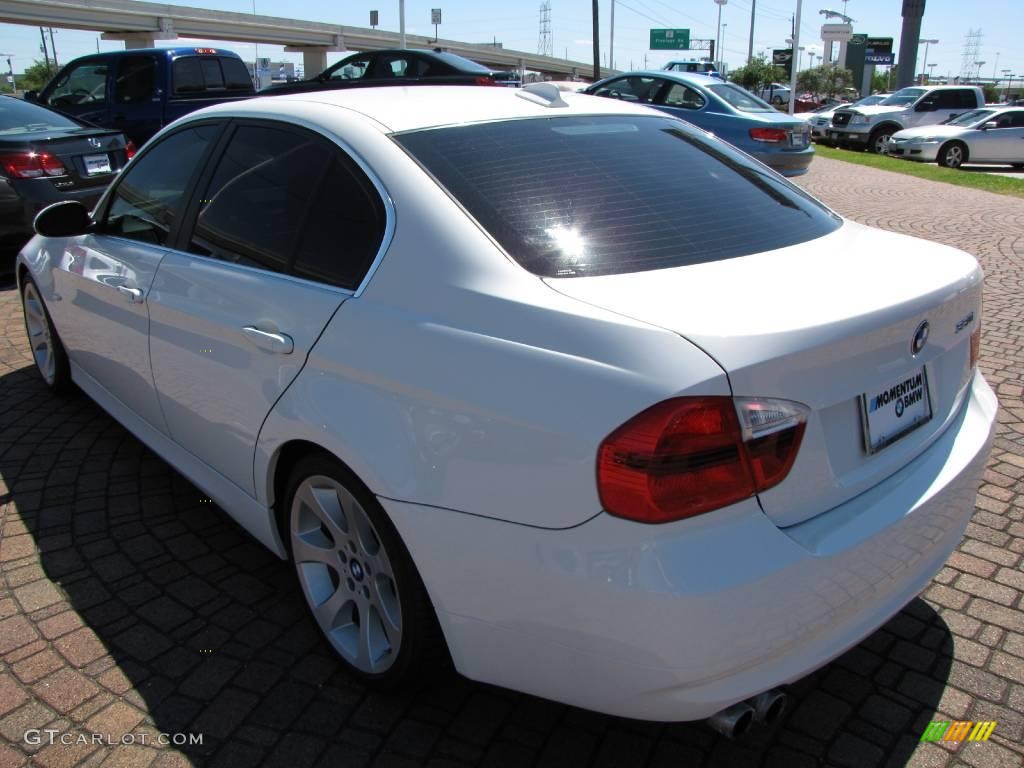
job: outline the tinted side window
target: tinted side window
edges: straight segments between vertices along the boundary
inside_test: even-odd
[[[375,256],[383,236],[385,215],[380,197],[362,171],[325,140],[310,133],[259,126],[242,126],[236,131],[218,162],[202,204],[188,250],[201,255],[352,288],[358,285]]]
[[[138,103],[148,101],[152,98],[155,85],[156,60],[151,56],[130,56],[120,59],[116,84],[115,99],[117,103]]]
[[[699,109],[703,107],[706,102],[703,96],[694,90],[682,84],[675,83],[671,85],[667,92],[659,101],[666,106],[679,108],[692,109]]]
[[[192,176],[211,141],[216,137],[220,126],[207,124],[183,129],[164,139],[147,151],[120,180],[115,190],[103,227],[103,232],[158,245],[167,245],[174,221],[179,217],[184,205],[184,195]]]
[[[961,108],[966,108],[973,109],[978,107],[977,99],[976,95],[973,91],[965,89],[965,90],[958,91],[960,97],[958,106]]]
[[[327,167],[309,213],[294,259],[294,275],[355,290],[365,276],[379,249],[384,236],[386,217],[384,207],[379,194],[359,167],[340,152],[332,149],[333,157]]]
[[[1024,112],[1014,112],[1009,115],[1010,121],[1010,127],[1019,128],[1024,128]]]
[[[329,77],[330,80],[337,80],[360,79],[367,75],[370,63],[370,57],[368,56],[350,58],[343,65],[338,67],[332,71]]]
[[[106,61],[99,61],[80,64],[64,74],[48,97],[48,103],[57,108],[81,104],[95,105],[106,101],[106,88],[108,67]]]
[[[290,131],[264,127],[241,126],[235,132],[217,163],[216,169],[207,189],[201,196],[202,204],[189,246],[191,252],[235,263],[287,273],[289,258],[297,242],[316,184],[324,165],[323,148],[312,135],[305,136]]]
[[[655,78],[643,77],[627,77],[618,79],[607,84],[596,91],[594,95],[616,98],[626,101],[637,103],[651,103],[664,81]]]

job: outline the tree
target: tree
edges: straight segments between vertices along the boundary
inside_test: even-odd
[[[831,63],[827,63],[803,71],[798,74],[797,82],[799,91],[809,91],[817,96],[833,96],[852,86],[853,76],[851,71]]]
[[[766,56],[763,54],[751,60],[747,65],[731,71],[730,80],[755,93],[759,93],[773,82],[782,82],[785,78],[785,70],[770,63]]]
[[[25,70],[23,74],[17,77],[17,83],[19,90],[25,91],[30,90],[37,90],[42,88],[52,79],[56,72],[52,65],[36,60],[32,65]]]

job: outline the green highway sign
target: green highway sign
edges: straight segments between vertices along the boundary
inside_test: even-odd
[[[690,46],[690,29],[650,29],[650,50],[687,50]]]

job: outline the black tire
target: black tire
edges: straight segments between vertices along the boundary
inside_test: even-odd
[[[875,154],[886,155],[885,146],[891,137],[895,133],[895,129],[883,127],[875,130],[870,136],[868,144],[869,151]]]
[[[67,354],[41,296],[38,286],[26,271],[21,287],[21,297],[25,329],[36,368],[47,387],[55,393],[65,393],[71,389],[72,384]]]
[[[942,167],[955,169],[959,167],[968,160],[968,149],[962,142],[956,141],[951,141],[941,146],[937,156],[937,164]]]
[[[1013,169],[1020,170],[1024,169],[1024,163],[1012,163],[1011,166]]]
[[[294,565],[297,581],[315,620],[340,660],[356,678],[377,689],[389,690],[426,680],[451,667],[450,657],[431,602],[407,548],[376,498],[350,470],[332,456],[324,453],[302,458],[291,471],[280,511],[283,537]],[[350,530],[352,552],[341,541],[333,541],[334,548],[349,557],[339,555],[331,578],[336,592],[320,602],[321,607],[339,595],[347,606],[361,600],[367,617],[379,622],[381,629],[385,628],[385,610],[368,605],[371,593],[365,590],[383,578],[393,585],[392,597],[397,604],[399,643],[396,655],[388,637],[389,649],[384,655],[389,666],[380,672],[361,669],[346,657],[343,646],[336,634],[342,627],[330,634],[314,613],[309,570],[301,570],[295,548],[310,539],[296,540],[298,530],[306,530],[304,536],[321,535],[331,540],[331,531],[325,527],[315,531],[302,521],[304,515],[317,515],[303,501],[296,507],[296,496],[307,482],[322,483],[325,479],[332,480],[348,492],[368,518],[391,572],[385,576],[380,572],[371,575],[370,560],[363,557],[359,574],[352,570],[360,564],[355,531],[360,525],[355,518],[360,514],[351,507],[346,511],[342,494],[335,497]],[[356,609],[349,620],[361,636],[360,614]],[[306,560],[304,567],[323,568],[318,560]],[[331,619],[332,626],[338,626],[340,612]],[[366,591],[366,601],[361,598],[360,590]]]

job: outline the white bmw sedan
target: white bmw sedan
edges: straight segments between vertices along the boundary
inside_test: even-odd
[[[28,333],[39,372],[55,391],[72,381],[281,558],[290,558],[313,618],[354,675],[387,686],[448,659],[468,677],[599,711],[652,720],[692,720],[727,711],[735,722],[768,716],[761,694],[809,673],[871,634],[924,588],[962,538],[992,438],[997,401],[978,370],[983,272],[968,253],[847,222],[780,176],[707,133],[647,108],[565,92],[548,85],[519,90],[449,87],[365,89],[254,99],[197,111],[162,131],[131,162],[92,213],[66,202],[43,211],[16,265]]]

